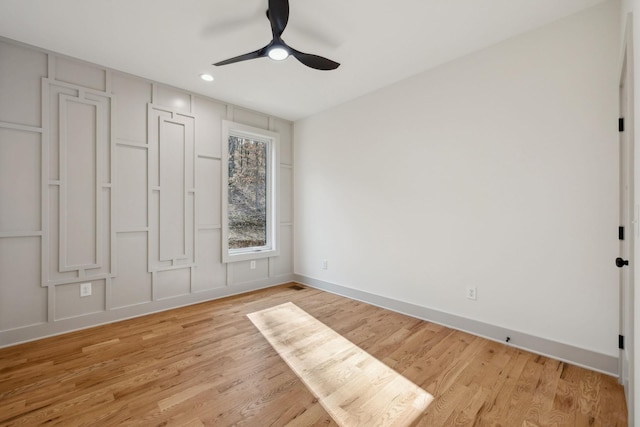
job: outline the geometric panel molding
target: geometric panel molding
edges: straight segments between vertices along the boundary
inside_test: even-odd
[[[150,231],[149,242],[149,271],[153,272],[195,266],[195,202],[196,198],[195,179],[196,160],[195,155],[195,117],[186,113],[175,111],[149,103],[148,110],[148,130],[149,164],[148,171],[149,197],[148,222]]]
[[[102,207],[98,182],[100,161],[96,161],[96,154],[99,144],[104,144],[104,132],[99,129],[98,117],[102,116],[99,103],[65,95],[59,95],[60,159],[60,188],[59,221],[60,225],[59,252],[60,271],[71,271],[83,268],[98,268],[101,260],[101,234],[98,229],[102,219]]]
[[[43,164],[47,181],[43,213],[49,226],[44,239],[48,243],[43,245],[43,261],[48,260],[47,277],[42,281],[44,285],[71,283],[81,281],[89,277],[93,279],[111,277],[112,267],[112,232],[111,133],[112,100],[109,94],[43,78],[43,107],[46,119],[44,129]]]

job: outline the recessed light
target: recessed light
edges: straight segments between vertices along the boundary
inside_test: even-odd
[[[214,78],[212,75],[208,74],[201,74],[200,76],[202,80],[209,82],[211,82],[215,79]]]

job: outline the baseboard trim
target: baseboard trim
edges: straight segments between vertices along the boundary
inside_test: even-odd
[[[612,356],[542,338],[452,314],[382,296],[332,283],[298,274],[294,274],[294,280],[305,285],[393,311],[469,333],[521,349],[583,367],[612,376],[618,377],[618,359]],[[510,342],[505,344],[505,337],[510,337]]]
[[[94,327],[117,322],[190,305],[209,301],[288,283],[293,281],[293,275],[283,275],[266,279],[227,286],[223,287],[155,301],[127,306],[71,318],[62,319],[54,322],[38,324],[0,332],[0,348],[3,348]]]

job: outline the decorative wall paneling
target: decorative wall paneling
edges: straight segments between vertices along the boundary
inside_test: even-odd
[[[198,194],[197,201],[197,232],[198,250],[196,256],[196,267],[193,271],[192,292],[201,292],[209,290],[221,289],[227,287],[228,265],[222,263],[221,242],[222,235],[221,230],[222,167],[221,150],[221,125],[222,117],[226,115],[227,106],[199,97],[194,97],[192,105],[199,117],[208,117],[209,119],[196,121],[196,186]]]
[[[72,84],[43,79],[43,117],[47,118],[45,125],[45,141],[43,153],[43,173],[48,178],[44,200],[43,217],[49,228],[46,238],[48,245],[43,245],[43,263],[48,261],[47,268],[43,268],[43,286],[74,283],[95,279],[112,278],[112,208],[111,115],[111,94],[88,89]]]
[[[43,178],[41,169],[43,132],[41,79],[47,74],[47,54],[0,42],[0,132],[0,331],[47,324],[47,288],[41,287],[41,249],[45,226],[42,211]],[[11,74],[11,79],[1,78]]]
[[[109,289],[114,276],[115,232],[113,225],[113,123],[113,98],[110,92],[110,75],[104,69],[48,54],[48,76],[42,79],[42,111],[44,135],[42,170],[43,183],[42,214],[45,231],[42,244],[42,286],[48,287],[47,319],[49,323],[102,312],[110,308]],[[81,298],[79,291],[80,283],[92,283],[91,296]]]
[[[0,347],[59,333],[287,282],[293,278],[292,237],[292,123],[109,69],[0,39],[0,172]],[[221,260],[221,121],[223,117],[281,133],[281,169],[286,176],[281,185],[281,256],[258,261],[252,270],[249,262],[223,264]],[[92,295],[80,298],[80,283],[92,282]]]
[[[269,120],[269,129],[279,133],[280,137],[280,173],[279,177],[280,195],[279,201],[280,205],[280,244],[281,256],[269,259],[270,267],[269,271],[271,277],[279,277],[287,274],[288,271],[293,271],[293,190],[294,186],[293,181],[294,172],[293,163],[293,150],[292,127],[285,121],[270,117]]]
[[[154,85],[150,82],[117,73],[112,73],[112,90],[116,107],[114,113],[114,133],[116,148],[114,159],[115,167],[114,181],[116,190],[115,194],[116,238],[115,276],[109,289],[110,308],[122,311],[128,307],[145,306],[153,301],[153,291],[152,277],[148,267],[149,258],[148,191],[149,155],[148,132],[148,106],[152,101]]]
[[[195,116],[149,104],[148,111],[149,130],[148,203],[148,223],[152,232],[149,236],[148,265],[149,271],[152,275],[152,295],[154,299],[160,298],[161,293],[165,298],[191,292],[190,284],[195,264],[195,228],[196,218],[195,205],[196,201],[195,176]],[[167,281],[161,291],[158,287],[160,277],[171,276],[177,279],[176,273],[168,274],[167,270],[184,269],[188,268],[187,280],[187,284],[180,280]]]

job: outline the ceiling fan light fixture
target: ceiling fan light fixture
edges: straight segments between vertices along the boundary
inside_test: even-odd
[[[289,54],[288,50],[280,46],[278,46],[271,48],[268,52],[268,56],[272,59],[278,61],[284,60],[284,59],[288,58]]]
[[[267,45],[255,51],[214,63],[213,66],[221,66],[259,58],[268,57],[277,61],[282,61],[292,56],[305,66],[318,70],[334,70],[340,66],[340,64],[329,59],[316,55],[302,52],[290,47],[283,41],[281,37],[287,25],[289,18],[289,0],[268,0],[268,4],[267,17],[270,23],[272,34],[272,39]]]

